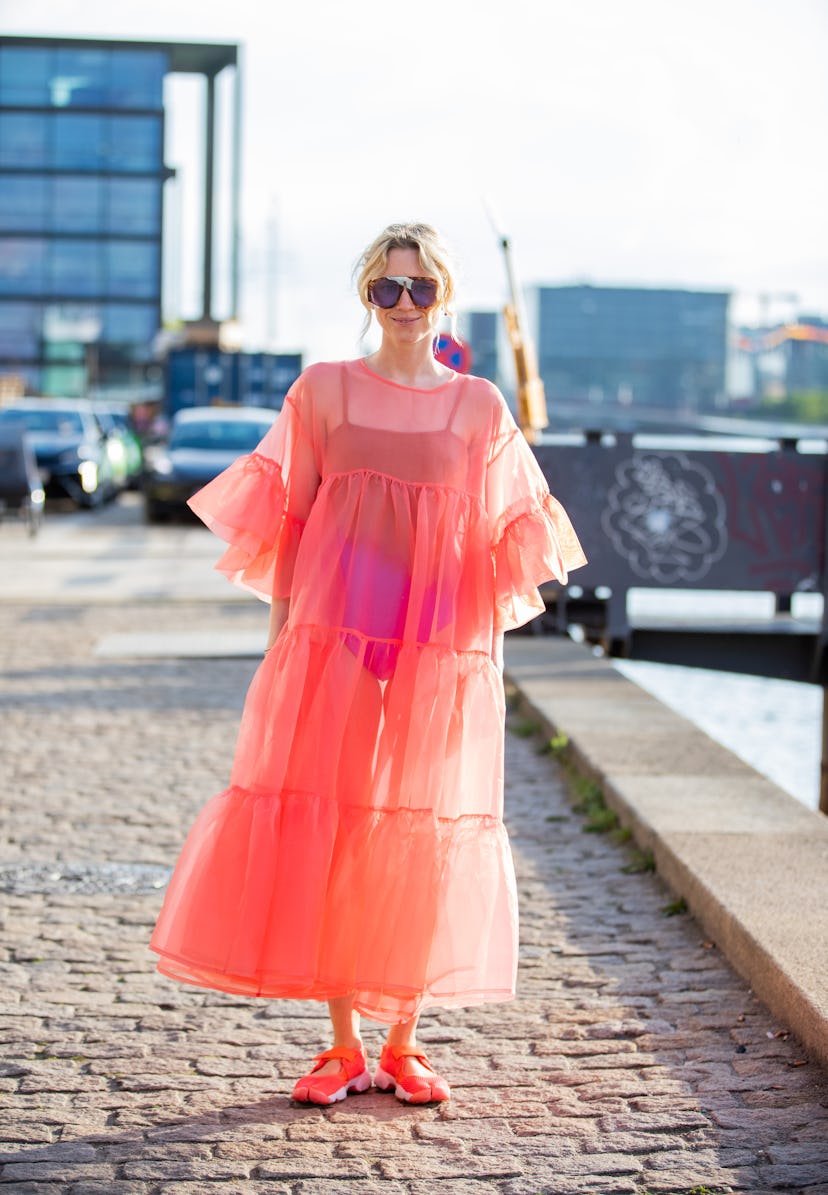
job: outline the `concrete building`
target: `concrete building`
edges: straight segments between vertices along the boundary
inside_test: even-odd
[[[537,346],[539,369],[549,400],[557,404],[658,408],[691,412],[711,410],[724,405],[729,293],[684,290],[571,285],[534,287],[527,295],[527,305],[531,330]]]
[[[161,325],[163,214],[163,189],[172,174],[164,162],[164,79],[174,71],[204,76],[205,168],[203,186],[202,318],[212,316],[215,79],[227,67],[236,69],[230,125],[235,146],[230,159],[238,161],[238,70],[236,45],[4,37],[0,39],[0,377],[18,376],[29,392],[77,396],[95,387],[111,389],[138,385],[152,356],[152,343]],[[231,182],[231,221],[238,225],[238,171]],[[238,275],[234,235],[230,269],[235,310]]]

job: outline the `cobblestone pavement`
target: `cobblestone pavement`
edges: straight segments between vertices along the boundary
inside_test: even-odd
[[[0,605],[3,838],[0,856],[2,899],[2,1002],[0,1006],[0,1182],[8,1191],[130,1195],[432,1195],[436,1184],[449,1195],[548,1195],[798,1191],[828,1195],[828,1079],[760,1005],[687,915],[664,916],[670,897],[653,875],[625,874],[626,850],[583,830],[554,763],[531,740],[509,735],[507,806],[519,875],[522,922],[521,969],[517,1002],[424,1017],[422,1038],[456,1093],[449,1106],[413,1109],[373,1091],[327,1110],[290,1105],[291,1082],[325,1041],[324,1010],[318,1005],[244,1000],[173,984],[158,976],[146,947],[168,869],[197,808],[226,783],[243,697],[255,665],[251,660],[116,660],[94,656],[95,643],[112,631],[262,628],[264,611],[257,603],[60,606]],[[365,1041],[376,1058],[381,1029],[369,1026]]]

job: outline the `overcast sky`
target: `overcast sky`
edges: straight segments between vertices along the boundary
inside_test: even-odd
[[[489,196],[512,239],[523,284],[572,282],[686,286],[732,290],[734,317],[750,321],[762,313],[761,294],[771,314],[788,315],[792,305],[779,296],[795,293],[799,309],[828,315],[828,155],[824,152],[828,109],[828,1],[810,0],[425,0],[404,5],[385,0],[222,1],[212,0],[0,0],[0,28],[8,33],[176,40],[239,41],[243,47],[245,141],[243,159],[243,320],[248,346],[304,349],[308,360],[355,355],[361,312],[351,284],[351,268],[362,247],[390,220],[426,219],[441,228],[459,257],[462,307],[499,307],[506,293],[503,263],[482,202]],[[181,168],[181,187],[194,172],[198,143],[192,87],[178,83],[171,93],[179,109],[168,140],[168,163]],[[195,302],[187,264],[197,228],[190,217],[180,222],[184,279],[170,291],[173,302],[192,308]]]

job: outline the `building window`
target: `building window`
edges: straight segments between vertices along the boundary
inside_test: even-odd
[[[36,295],[43,293],[45,278],[46,248],[42,238],[0,238],[0,294]]]
[[[159,172],[162,162],[161,118],[149,116],[123,116],[110,117],[108,164],[111,170],[118,172]]]
[[[9,168],[40,168],[49,164],[48,137],[48,126],[49,116],[38,114],[3,112],[0,115],[0,167]]]
[[[156,307],[152,304],[119,304],[106,304],[103,309],[103,325],[102,340],[117,344],[138,344],[149,347],[150,342],[158,330],[158,316]]]
[[[102,184],[101,179],[79,176],[62,176],[53,179],[52,229],[58,232],[98,232],[100,228],[100,219]]]
[[[54,146],[53,163],[58,169],[65,170],[99,171],[106,168],[107,156],[106,120],[102,116],[86,114],[59,113],[47,118],[52,123],[54,134]]]
[[[7,106],[26,106],[37,107],[48,106],[51,102],[50,84],[52,52],[47,49],[0,47],[0,104]]]
[[[0,306],[0,357],[15,359],[37,359],[39,355],[41,312],[40,306],[35,303],[1,301]]]
[[[131,235],[158,235],[160,231],[160,184],[155,180],[118,178],[107,181],[107,204],[105,228],[110,232]]]
[[[13,232],[41,232],[48,224],[48,189],[46,179],[42,177],[11,176],[4,179],[0,188],[0,231]]]
[[[101,243],[97,241],[58,240],[51,242],[49,249],[50,275],[50,290],[52,294],[71,296],[92,296],[100,294],[102,289],[101,266]]]
[[[160,117],[121,115],[106,117],[94,114],[63,112],[40,118],[53,122],[54,136],[54,150],[53,163],[58,169],[72,171],[131,173],[158,173],[161,167],[162,150]]]
[[[109,99],[110,55],[106,53],[87,49],[59,48],[56,52],[54,72],[50,81],[51,104],[56,107],[107,107]]]
[[[41,372],[41,386],[43,394],[48,396],[69,397],[81,397],[85,395],[87,390],[88,373],[86,367],[82,365],[50,365],[43,368]]]
[[[130,241],[114,241],[106,243],[107,272],[106,293],[113,297],[136,298],[153,298],[158,292],[158,246],[153,243]]]
[[[163,77],[168,68],[168,56],[161,51],[129,50],[100,51],[87,48],[64,47],[49,49],[0,46],[0,104],[10,106],[80,108],[163,109]]]
[[[112,81],[110,103],[112,107],[161,110],[163,106],[163,80],[168,67],[168,56],[161,52],[117,50],[111,53]]]

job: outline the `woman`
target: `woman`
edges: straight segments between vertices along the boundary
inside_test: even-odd
[[[585,562],[580,546],[497,389],[486,380],[455,374],[433,355],[438,323],[452,308],[454,284],[449,260],[436,232],[426,224],[390,225],[363,254],[358,282],[360,299],[383,333],[379,350],[362,360],[311,365],[296,382],[275,425],[252,454],[239,460],[191,499],[193,510],[231,545],[216,567],[272,603],[267,649],[248,693],[229,790],[210,801],[195,822],[179,859],[152,941],[162,972],[177,979],[230,992],[328,1001],[334,1041],[293,1089],[293,1099],[328,1104],[372,1085],[359,1030],[361,1013],[390,1026],[373,1082],[410,1103],[449,1099],[449,1089],[415,1041],[419,1015],[428,1005],[460,1006],[514,997],[518,916],[512,860],[502,820],[504,706],[501,665],[502,635],[544,608],[536,585]]]

